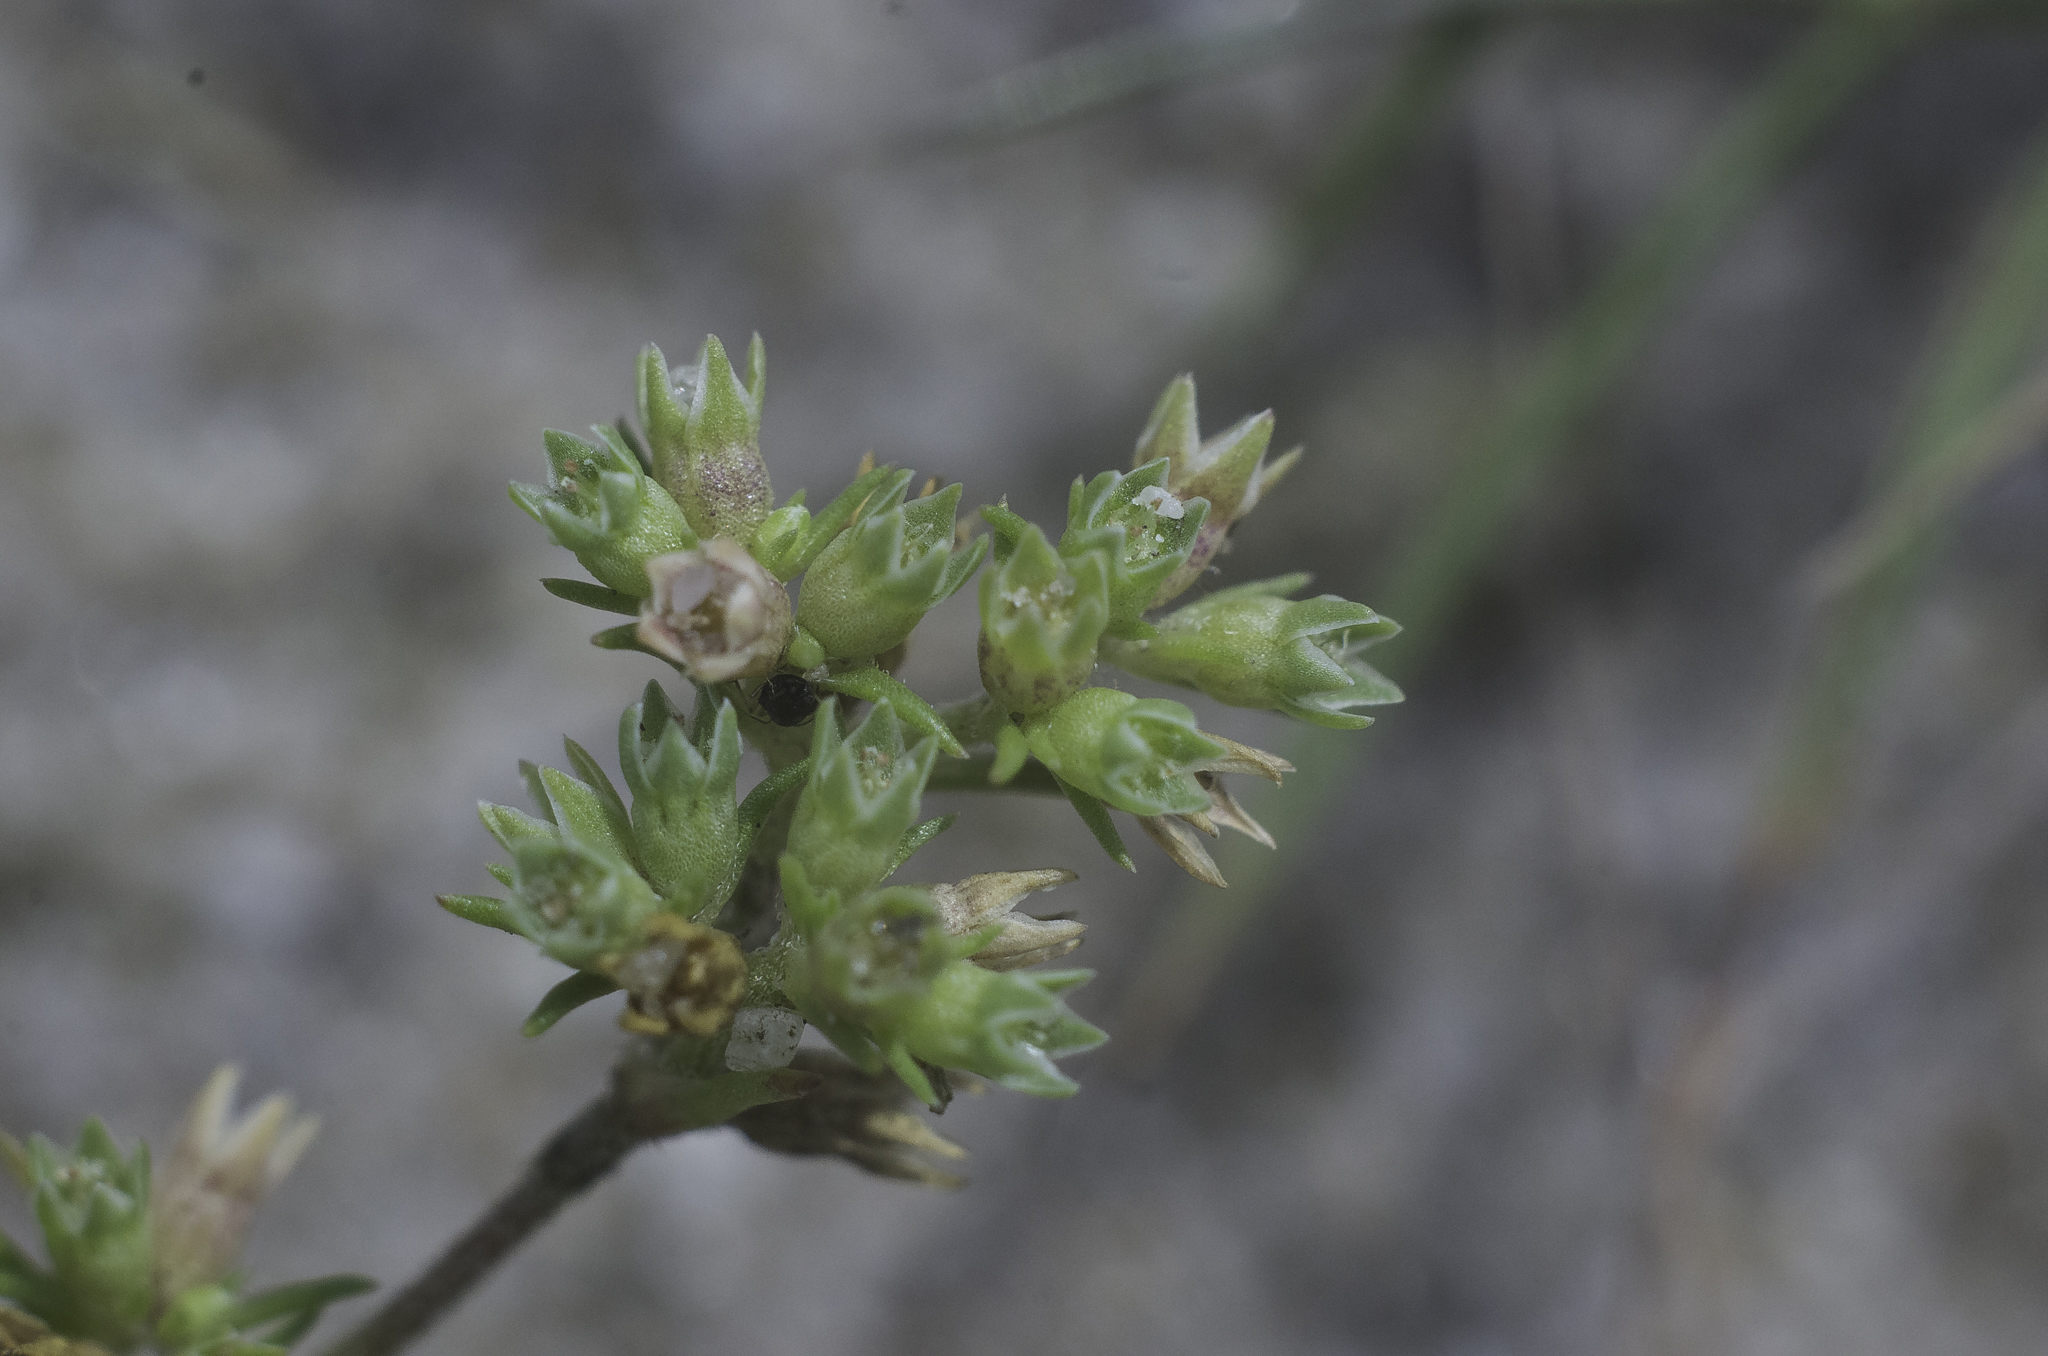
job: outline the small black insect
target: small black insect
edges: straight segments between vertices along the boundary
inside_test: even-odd
[[[800,674],[784,672],[767,677],[754,691],[753,699],[765,718],[777,726],[794,727],[810,723],[820,702],[818,690]]]

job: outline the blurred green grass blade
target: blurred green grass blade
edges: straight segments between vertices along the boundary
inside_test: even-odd
[[[1905,513],[1851,588],[1834,600],[1820,627],[1814,657],[1796,700],[1786,754],[1763,796],[1752,830],[1749,866],[1773,874],[1802,862],[1823,840],[1845,793],[1865,712],[1908,620],[1919,580],[1939,547],[1946,519],[1971,478],[1973,461],[1984,471],[1997,461],[1997,447],[1979,447],[1980,438],[1997,442],[2003,402],[2015,402],[2002,416],[2015,424],[2008,435],[2025,445],[2029,393],[2017,378],[2042,342],[2048,314],[2048,128],[2043,128],[2015,174],[2013,188],[1969,267],[1950,318],[1940,329],[1900,424],[1901,434],[1883,464],[1877,489],[1880,516],[1889,496],[1920,497],[1931,486],[1949,486],[1933,503],[1934,512]]]
[[[1914,15],[1840,14],[1819,20],[1724,122],[1624,252],[1538,353],[1529,370],[1458,454],[1449,484],[1400,552],[1387,588],[1384,611],[1406,627],[1406,660],[1412,664],[1492,554],[1505,521],[1551,466],[1569,451],[1570,441],[1644,347],[1661,317],[1845,106],[1885,70],[1917,27]]]
[[[1388,186],[1409,161],[1412,152],[1482,50],[1491,26],[1469,15],[1458,16],[1420,26],[1382,88],[1370,95],[1339,139],[1324,171],[1310,186],[1293,213],[1292,250],[1305,269],[1318,264],[1345,235],[1355,232],[1383,199]]]
[[[1941,443],[1938,452],[1899,475],[1849,527],[1821,549],[1807,571],[1808,591],[1826,601],[1854,589],[1889,564],[1914,550],[1956,512],[1974,490],[2048,437],[2048,363],[2014,386],[1993,408]]]
[[[1390,589],[1363,588],[1406,628],[1384,667],[1397,679],[1419,668],[1444,623],[1495,549],[1509,517],[1546,470],[1570,452],[1572,437],[1624,374],[1664,316],[1727,240],[1850,102],[1890,66],[1918,26],[1911,17],[1838,14],[1819,20],[1722,122],[1664,200],[1458,455],[1451,482],[1396,560]],[[1196,893],[1168,924],[1126,991],[1116,1029],[1125,1060],[1134,1064],[1158,1057],[1197,1008],[1243,933],[1285,880],[1286,860],[1238,851],[1228,864],[1232,889]],[[1310,851],[1370,745],[1312,736],[1289,751],[1298,771],[1254,809],[1263,820],[1290,826],[1280,850]]]
[[[1175,32],[1151,25],[1070,49],[1006,72],[960,93],[941,109],[918,140],[937,144],[978,143],[1026,134],[1095,113],[1152,92],[1295,54],[1343,29],[1359,27],[1354,17],[1333,13],[1344,6],[1317,6],[1288,17],[1204,32]]]

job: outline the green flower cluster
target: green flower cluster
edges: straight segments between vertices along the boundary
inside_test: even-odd
[[[1364,606],[1328,596],[1289,602],[1303,575],[1224,590],[1160,614],[1211,569],[1230,532],[1299,456],[1267,460],[1273,417],[1257,414],[1204,441],[1189,377],[1170,384],[1141,435],[1131,467],[1076,480],[1057,535],[996,503],[980,510],[985,535],[960,518],[962,490],[869,460],[823,510],[774,500],[760,442],[765,356],[756,336],[742,380],[713,336],[690,368],[674,369],[650,346],[638,366],[640,427],[598,428],[595,443],[547,433],[548,482],[512,494],[593,576],[543,581],[557,596],[634,618],[593,638],[667,661],[694,693],[687,719],[656,682],[620,719],[620,791],[588,752],[568,742],[568,770],[526,767],[535,812],[485,804],[482,820],[510,857],[494,869],[503,895],[442,897],[451,912],[524,938],[573,972],[538,1003],[525,1028],[537,1034],[582,1003],[623,991],[622,1025],[650,1041],[640,1060],[680,1097],[679,1124],[734,1123],[769,1148],[837,1154],[889,1175],[951,1180],[914,1156],[945,1144],[909,1130],[866,1081],[889,1074],[934,1109],[960,1074],[1041,1096],[1075,1091],[1057,1062],[1105,1039],[1065,1003],[1089,971],[1042,968],[1081,944],[1078,920],[1018,912],[1027,896],[1073,879],[1065,870],[985,872],[954,883],[898,884],[894,876],[952,817],[919,818],[928,788],[1062,792],[1118,863],[1132,865],[1110,813],[1124,811],[1192,875],[1222,884],[1201,840],[1227,826],[1273,844],[1223,785],[1228,773],[1280,778],[1288,763],[1202,728],[1187,706],[1095,683],[1099,661],[1238,705],[1349,729],[1369,723],[1357,710],[1401,697],[1358,653],[1397,629]],[[930,611],[965,586],[990,556],[979,585],[981,695],[938,709],[897,677],[907,646]],[[804,1029],[816,1029],[850,1064],[798,1055]],[[763,757],[767,775],[742,796],[738,778],[745,749]]]
[[[245,1294],[232,1268],[252,1212],[307,1147],[317,1124],[293,1115],[289,1101],[274,1096],[239,1118],[230,1115],[236,1079],[232,1069],[221,1069],[199,1094],[167,1168],[153,1178],[149,1151],[143,1144],[125,1155],[101,1121],[89,1120],[69,1150],[37,1134],[24,1144],[0,1133],[0,1164],[10,1169],[28,1194],[48,1262],[40,1264],[23,1248],[0,1234],[0,1350],[34,1352],[38,1356],[108,1356],[148,1345],[165,1356],[272,1356],[286,1351],[312,1327],[328,1304],[368,1291],[370,1281],[338,1275]]]

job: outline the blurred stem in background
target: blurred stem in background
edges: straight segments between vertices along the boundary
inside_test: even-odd
[[[1785,754],[1756,809],[1745,873],[1766,882],[1795,871],[1823,848],[1847,796],[1869,707],[1909,626],[1918,586],[1944,542],[1949,522],[1970,488],[2039,438],[2048,423],[2048,373],[2021,379],[2029,360],[2039,352],[2048,315],[2048,128],[2042,128],[2014,174],[2012,184],[1972,260],[1899,419],[1897,440],[1877,469],[1870,510],[1822,563],[1838,591],[1824,601],[1817,637],[1794,706]]]
[[[1657,209],[1454,455],[1449,483],[1382,576],[1391,587],[1369,590],[1408,629],[1394,661],[1397,672],[1415,670],[1496,550],[1509,520],[1548,470],[1572,450],[1572,438],[1630,368],[1662,319],[1728,240],[1852,101],[1886,70],[1920,28],[1919,12],[1874,14],[1859,10],[1820,18],[1720,125]],[[1274,895],[1283,869],[1273,860],[1242,856],[1230,866],[1237,885],[1227,893],[1202,895],[1174,914],[1126,992],[1120,1019],[1120,1055],[1127,1064],[1145,1064],[1164,1054],[1212,985],[1233,943]],[[1313,739],[1289,752],[1300,771],[1276,792],[1272,814],[1312,838],[1357,766],[1355,754]]]

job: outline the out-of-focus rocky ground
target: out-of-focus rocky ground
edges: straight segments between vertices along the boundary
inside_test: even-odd
[[[764,332],[772,361],[766,442],[778,486],[833,490],[867,449],[1053,517],[1070,476],[1120,462],[1163,381],[1196,357],[1211,422],[1270,404],[1310,458],[1237,535],[1236,578],[1297,568],[1365,600],[1485,392],[1581,288],[1795,27],[1755,12],[1532,24],[1497,37],[1372,224],[1344,233],[1284,313],[1218,353],[1216,319],[1258,291],[1298,196],[1388,61],[1385,37],[1326,43],[1031,134],[935,148],[906,135],[961,91],[1059,49],[1141,27],[1196,33],[1278,12],[1228,0],[799,3],[11,0],[0,12],[0,1126],[67,1133],[88,1113],[160,1137],[212,1065],[229,1058],[323,1114],[322,1139],[262,1220],[248,1267],[259,1281],[348,1268],[400,1282],[591,1088],[618,1036],[595,1008],[534,1043],[516,1030],[550,967],[439,912],[432,894],[485,886],[476,798],[516,799],[516,759],[550,757],[564,731],[599,749],[648,662],[589,648],[590,617],[538,590],[567,563],[503,495],[539,469],[538,431],[622,414],[637,346]],[[1856,509],[1963,256],[2048,105],[2048,36],[2015,24],[1932,35],[1855,106],[1668,318],[1615,397],[1517,511],[1474,591],[1439,630],[1317,825],[1273,823],[1285,860],[1221,859],[1252,890],[1206,896],[1145,848],[1137,878],[1114,873],[1059,806],[995,825],[976,801],[925,871],[1071,864],[1098,980],[1076,1002],[1121,1039],[1077,1063],[1078,1099],[966,1098],[942,1127],[974,1150],[971,1188],[932,1194],[706,1134],[648,1152],[555,1226],[421,1349],[439,1352],[2034,1353],[2048,1337],[2048,467],[2037,454],[1973,494],[1894,647],[1838,830],[1802,868],[1760,893],[1739,872],[1815,619],[1799,571]],[[914,664],[932,685],[971,685],[971,604],[957,599]],[[1221,728],[1284,749],[1298,736],[1274,719],[1209,711]]]

